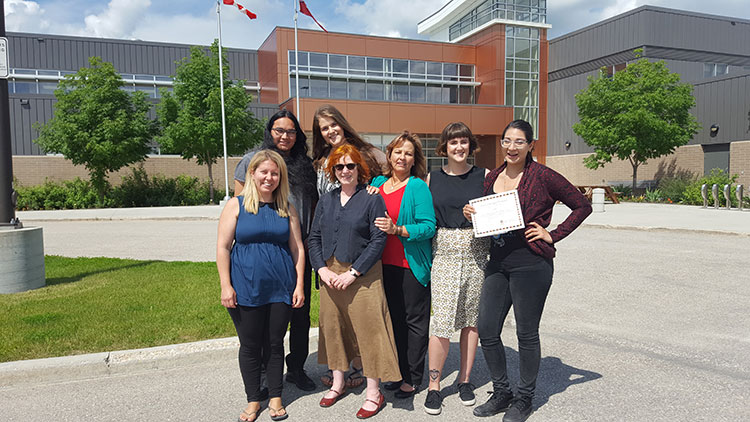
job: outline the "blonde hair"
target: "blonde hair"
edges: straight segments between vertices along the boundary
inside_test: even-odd
[[[246,172],[244,188],[241,193],[244,197],[244,208],[248,213],[257,214],[259,208],[260,196],[254,179],[253,174],[260,164],[266,161],[270,161],[277,165],[279,172],[279,183],[277,187],[273,192],[273,198],[276,210],[279,216],[284,218],[289,216],[288,206],[289,189],[287,167],[281,155],[271,150],[260,150],[251,159]]]

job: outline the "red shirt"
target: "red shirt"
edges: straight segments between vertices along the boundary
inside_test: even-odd
[[[410,268],[405,256],[403,244],[397,235],[392,235],[388,234],[384,251],[382,255],[382,264],[397,266],[404,268]],[[401,204],[406,185],[389,194],[384,191],[385,184],[380,187],[380,192],[384,200],[388,214],[391,218],[394,224],[397,222]]]

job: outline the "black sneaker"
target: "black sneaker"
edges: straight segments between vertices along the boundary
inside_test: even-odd
[[[304,370],[299,370],[295,371],[288,371],[286,377],[286,381],[295,384],[300,390],[307,391],[313,391],[316,389],[316,385],[306,374]]]
[[[530,397],[521,397],[515,399],[505,414],[503,418],[503,422],[523,422],[527,420],[530,416],[532,412],[532,403]]]
[[[492,395],[488,401],[484,404],[476,407],[473,411],[474,416],[485,417],[493,416],[507,410],[510,406],[513,399],[513,394],[510,392],[490,392]]]
[[[473,406],[476,402],[475,395],[473,391],[475,387],[470,383],[459,383],[458,386],[459,397],[463,405],[468,406]]]
[[[443,398],[439,390],[428,390],[427,395],[424,406],[424,409],[427,414],[434,415],[439,415],[442,410],[442,402]]]

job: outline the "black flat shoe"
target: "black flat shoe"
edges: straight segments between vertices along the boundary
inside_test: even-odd
[[[390,391],[394,391],[400,388],[402,381],[397,381],[399,382],[387,382],[383,384],[383,388],[386,390]]]
[[[298,389],[305,391],[313,391],[317,388],[315,383],[306,374],[304,370],[297,371],[288,371],[286,377],[286,381],[295,384]]]
[[[416,388],[412,389],[414,390],[408,392],[400,389],[398,390],[394,393],[394,397],[401,399],[405,399],[413,397],[417,392]]]

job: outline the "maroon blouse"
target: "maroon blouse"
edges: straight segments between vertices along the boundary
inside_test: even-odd
[[[546,229],[550,225],[554,203],[559,200],[571,209],[572,213],[550,233],[553,243],[552,245],[540,239],[533,242],[528,242],[525,236],[521,236],[533,252],[551,260],[555,255],[554,243],[563,239],[579,226],[592,211],[591,205],[581,192],[559,173],[539,163],[533,161],[526,164],[517,189],[525,223],[528,228],[530,222],[535,222]],[[484,195],[494,194],[493,186],[498,176],[506,168],[506,162],[498,168],[490,172],[486,177],[484,183]]]

